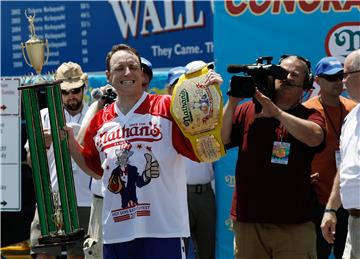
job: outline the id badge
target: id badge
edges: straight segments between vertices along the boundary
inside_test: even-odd
[[[291,144],[287,142],[284,142],[274,141],[271,159],[271,163],[288,165],[288,162],[289,158],[290,146]]]
[[[340,163],[341,162],[340,151],[338,150],[335,151],[335,156],[336,168],[339,169]]]

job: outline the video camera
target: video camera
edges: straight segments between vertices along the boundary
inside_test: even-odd
[[[275,79],[283,80],[287,78],[288,73],[285,69],[278,65],[272,64],[273,57],[269,56],[259,57],[256,60],[256,64],[246,65],[229,65],[226,70],[230,73],[245,73],[247,76],[239,76],[235,75],[231,77],[230,88],[227,94],[234,97],[240,97],[242,98],[253,97],[255,90],[256,86],[258,90],[271,99],[273,99],[275,91]],[[266,60],[266,64],[262,63]]]

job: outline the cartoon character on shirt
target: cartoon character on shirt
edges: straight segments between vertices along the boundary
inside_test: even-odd
[[[152,155],[149,153],[145,153],[144,156],[146,160],[145,170],[140,175],[137,167],[129,164],[129,158],[135,153],[129,149],[131,149],[131,143],[126,143],[122,145],[115,152],[117,159],[116,163],[118,166],[113,170],[109,180],[107,189],[111,192],[116,194],[120,192],[122,203],[122,208],[125,208],[135,206],[138,202],[136,191],[136,187],[140,188],[150,183],[151,178],[155,178],[159,177],[159,165],[157,161],[152,161]]]
[[[198,109],[204,113],[205,114],[207,114],[209,110],[210,106],[209,101],[207,94],[203,94],[198,100],[193,102],[192,107],[194,109]]]

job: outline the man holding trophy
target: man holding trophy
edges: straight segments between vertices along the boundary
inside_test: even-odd
[[[64,107],[64,113],[67,124],[74,128],[75,132],[79,130],[85,114],[88,108],[83,101],[84,93],[88,83],[87,74],[83,72],[80,66],[76,63],[70,62],[65,62],[57,70],[55,76],[55,80],[63,80],[60,85],[61,91],[61,96]],[[72,167],[76,194],[80,227],[87,231],[89,219],[92,195],[89,189],[90,177],[83,172],[80,168],[76,166],[76,163],[72,163]],[[49,115],[48,107],[40,111],[44,137],[50,171],[51,184],[53,192],[58,193],[56,168],[54,154],[54,148],[52,144]],[[34,219],[31,225],[31,238],[32,253],[38,254],[37,258],[52,258],[57,255],[61,255],[61,247],[57,246],[34,248],[38,243],[38,240],[41,235],[40,230],[40,224],[37,210]],[[67,250],[68,258],[83,258],[82,239],[75,244],[67,245]],[[28,162],[31,167],[31,162],[30,153],[27,154]],[[29,153],[28,142],[25,147]],[[56,200],[57,196],[53,198]]]
[[[111,85],[116,89],[118,96],[116,101],[99,112],[90,123],[84,139],[83,146],[78,144],[72,130],[68,127],[64,128],[69,132],[69,147],[74,160],[86,171],[89,167],[92,172],[96,172],[102,179],[103,209],[104,258],[138,258],[179,259],[185,257],[182,238],[189,236],[189,227],[186,197],[186,176],[181,167],[181,154],[194,160],[198,159],[190,142],[175,123],[170,112],[171,97],[166,95],[147,94],[142,84],[143,80],[143,73],[139,54],[136,50],[125,44],[114,45],[107,57],[107,71]],[[219,85],[223,82],[221,76],[210,69],[198,83],[206,87],[213,85]]]

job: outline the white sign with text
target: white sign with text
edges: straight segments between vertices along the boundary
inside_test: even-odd
[[[0,211],[21,211],[21,155],[20,150],[21,136],[20,131],[21,127],[20,108],[20,101],[18,89],[20,85],[20,79],[1,78],[0,119],[0,162],[1,166],[0,177]]]

